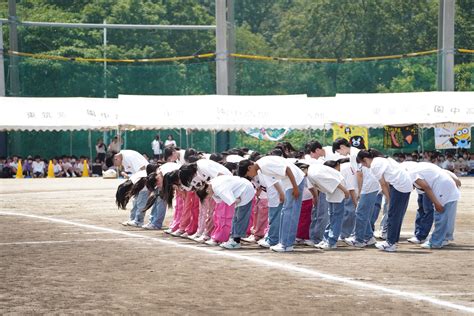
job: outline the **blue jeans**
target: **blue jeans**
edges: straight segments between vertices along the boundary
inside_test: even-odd
[[[293,246],[294,242],[295,242],[302,202],[303,192],[305,184],[305,181],[301,181],[301,182],[298,186],[299,192],[299,196],[296,200],[291,193],[293,192],[292,188],[286,190],[285,195],[285,201],[281,210],[280,227],[279,243],[286,247]]]
[[[380,231],[384,234],[388,233],[387,232],[387,217],[388,203],[386,203],[383,193],[379,193],[377,196],[373,213],[371,217],[371,221],[372,231],[375,232],[375,224],[379,216],[382,205],[383,203],[383,213],[382,218],[380,224]]]
[[[344,201],[340,203],[333,203],[329,202],[329,223],[326,228],[324,235],[324,240],[332,246],[336,244],[338,240],[339,236],[341,232],[342,222],[344,214]]]
[[[387,242],[390,244],[396,244],[399,240],[403,219],[407,209],[410,195],[410,193],[402,193],[397,190],[392,186],[390,186],[390,201],[388,211],[388,216],[387,225],[388,223],[387,232]]]
[[[156,227],[160,229],[162,228],[164,219],[166,214],[167,206],[166,208],[166,203],[159,197],[158,196],[152,208],[150,215],[150,223]]]
[[[133,202],[133,206],[130,215],[130,220],[134,221],[138,224],[143,225],[145,213],[143,212],[142,211],[146,205],[147,200],[149,195],[149,191],[147,189],[143,189],[138,193],[137,197],[134,198]]]
[[[355,235],[356,241],[360,242],[364,242],[370,239],[373,235],[373,229],[370,220],[374,212],[377,199],[378,195],[377,191],[365,194],[361,194],[355,213],[356,220],[355,221]]]
[[[417,202],[418,202],[418,208],[416,216],[415,225],[415,230],[414,234],[418,240],[425,240],[428,236],[431,229],[433,223],[434,211],[434,206],[433,204],[426,194],[419,194]]]
[[[320,191],[317,204],[313,207],[311,215],[310,235],[310,239],[316,243],[323,241],[325,229],[328,224],[329,220],[329,207],[328,203],[326,199],[326,194],[321,192]]]
[[[252,200],[244,205],[236,207],[232,220],[231,237],[234,238],[239,238],[246,237],[246,232],[248,227],[251,214],[252,206]]]
[[[443,240],[453,240],[453,235],[454,231],[456,214],[457,210],[457,201],[449,202],[444,205],[444,211],[440,212],[434,211],[434,230],[431,236],[430,241],[433,247],[442,247]]]
[[[346,238],[352,235],[354,231],[355,219],[356,219],[355,208],[354,204],[351,197],[350,197],[344,200],[344,212],[341,230],[340,237],[342,238]]]
[[[268,216],[269,228],[267,233],[266,240],[271,246],[278,244],[279,239],[279,235],[280,221],[281,210],[283,206],[283,203],[281,203],[276,207],[270,207],[269,209]]]

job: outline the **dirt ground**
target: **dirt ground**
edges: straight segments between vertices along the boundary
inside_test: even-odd
[[[474,313],[474,178],[463,178],[462,197],[458,207],[455,243],[441,250],[426,250],[406,242],[414,225],[416,194],[413,193],[403,228],[403,236],[397,253],[383,253],[374,248],[356,249],[343,246],[334,251],[323,252],[314,248],[299,246],[294,253],[278,254],[246,243],[241,250],[229,251],[166,235],[161,231],[147,231],[119,225],[129,217],[127,212],[117,210],[114,203],[114,194],[119,181],[94,178],[77,178],[73,179],[0,179],[0,315],[36,314],[196,314],[200,315],[245,314],[405,314],[453,314]],[[172,213],[168,212],[165,223],[169,223]]]

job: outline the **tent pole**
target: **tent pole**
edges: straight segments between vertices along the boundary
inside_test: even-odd
[[[92,161],[92,137],[90,129],[88,132],[88,140],[89,152],[90,156],[89,163],[93,162]]]
[[[72,156],[72,133],[73,133],[71,130],[70,135],[70,151],[69,155]]]

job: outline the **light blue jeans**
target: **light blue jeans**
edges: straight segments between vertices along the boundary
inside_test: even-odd
[[[159,229],[161,229],[163,225],[163,222],[166,214],[167,206],[166,208],[166,203],[159,197],[158,196],[152,208],[150,215],[150,224],[151,224]]]
[[[341,231],[340,236],[343,239],[348,237],[352,235],[354,231],[354,227],[356,218],[355,207],[351,197],[344,199],[344,212]]]
[[[232,219],[231,238],[239,238],[246,237],[246,232],[248,227],[252,209],[252,200],[244,205],[235,208],[235,211]]]
[[[279,234],[280,222],[281,210],[283,206],[283,203],[281,203],[276,207],[270,207],[269,209],[268,216],[269,228],[267,233],[266,240],[271,246],[278,244],[279,240]]]
[[[142,211],[146,205],[147,200],[149,195],[149,191],[147,189],[143,189],[138,193],[137,197],[134,198],[133,202],[133,206],[130,215],[130,220],[136,221],[135,222],[140,225],[143,225],[145,213],[143,212]]]
[[[285,201],[281,210],[280,226],[280,230],[279,243],[286,247],[293,246],[294,242],[295,242],[302,202],[303,192],[305,184],[305,181],[301,181],[301,182],[298,186],[299,192],[299,196],[296,200],[291,193],[293,192],[292,188],[286,190],[285,195]]]
[[[337,242],[340,235],[342,224],[343,217],[344,213],[344,201],[339,203],[335,203],[329,202],[329,223],[326,228],[324,235],[324,240],[332,246],[336,245]]]
[[[444,211],[440,212],[434,211],[434,230],[431,236],[430,241],[433,247],[442,247],[443,240],[453,240],[453,235],[454,231],[456,214],[457,210],[457,201],[449,202],[444,205]]]
[[[355,213],[356,220],[355,221],[355,240],[361,243],[366,241],[370,239],[373,235],[372,226],[370,220],[372,217],[377,199],[378,193],[377,191],[365,194],[361,194],[359,200]]]
[[[329,221],[329,207],[328,203],[326,199],[326,194],[321,192],[320,192],[318,196],[318,200],[317,204],[313,207],[311,215],[310,235],[310,239],[316,243],[316,244],[322,241],[324,237],[324,233]]]

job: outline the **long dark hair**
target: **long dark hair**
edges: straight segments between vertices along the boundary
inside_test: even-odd
[[[135,184],[133,184],[132,188],[129,193],[131,195],[129,196],[134,196],[134,197],[138,196],[139,192],[145,187],[147,180],[147,178],[146,177],[142,177],[144,178],[140,178]]]
[[[128,203],[131,197],[130,192],[133,186],[133,184],[131,180],[127,180],[119,185],[116,192],[116,205],[117,205],[119,209],[121,209],[125,210]]]
[[[207,198],[208,194],[207,190],[210,184],[204,183],[204,185],[200,187],[196,190],[196,193],[199,198],[201,202],[201,203]]]
[[[174,196],[174,190],[173,185],[179,185],[180,175],[180,170],[174,170],[164,175],[163,180],[163,187],[161,191],[161,195],[162,199],[166,202],[169,207],[171,207]]]
[[[357,163],[361,163],[362,162],[364,158],[368,158],[372,159],[378,157],[384,157],[384,155],[382,153],[375,149],[369,148],[371,149],[365,150],[360,150],[357,156]]]
[[[189,187],[191,181],[195,176],[197,172],[197,164],[195,163],[190,163],[184,165],[180,167],[179,171],[179,179],[182,185],[188,187]]]

